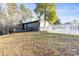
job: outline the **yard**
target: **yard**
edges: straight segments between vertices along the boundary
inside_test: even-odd
[[[68,56],[66,55],[70,56],[73,55],[71,56],[75,55],[79,55],[79,36],[77,35],[72,35],[58,34],[54,34],[53,32],[53,34],[45,32],[24,32],[20,33],[17,33],[9,34],[1,36],[0,37],[0,55],[7,55],[11,56],[11,55],[15,56],[19,56],[19,55],[23,56],[27,55],[25,56],[58,56],[63,55]]]

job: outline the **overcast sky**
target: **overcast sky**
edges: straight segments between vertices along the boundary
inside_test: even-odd
[[[63,23],[74,20],[79,20],[79,3],[56,3],[55,6],[57,14],[62,23]],[[27,6],[25,7],[32,9],[30,10],[34,10],[36,6],[34,5],[36,4],[31,3],[25,4],[23,4]]]

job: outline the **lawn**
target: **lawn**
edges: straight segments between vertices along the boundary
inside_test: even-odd
[[[16,56],[20,56],[18,55],[25,56],[64,56],[62,55],[67,56],[79,55],[79,36],[77,35],[73,35],[59,34],[50,33],[44,32],[23,32],[21,33],[17,33],[9,34],[1,36],[0,37],[0,55],[7,55],[12,56],[10,55]]]

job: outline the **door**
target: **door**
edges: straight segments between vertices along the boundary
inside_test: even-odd
[[[22,24],[22,29],[25,30],[25,24]]]

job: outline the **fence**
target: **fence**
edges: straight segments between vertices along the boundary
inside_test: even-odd
[[[55,33],[68,34],[74,34],[79,35],[79,25],[50,25],[46,27],[40,27],[40,31],[46,31],[51,33]]]

